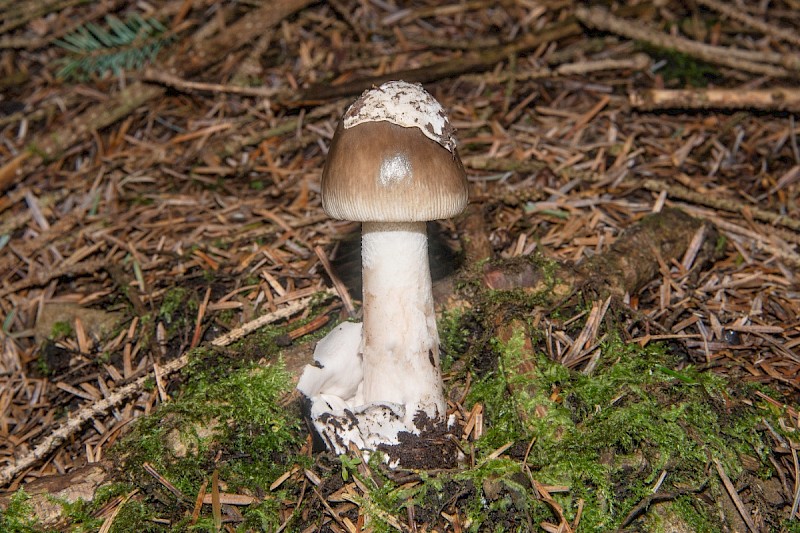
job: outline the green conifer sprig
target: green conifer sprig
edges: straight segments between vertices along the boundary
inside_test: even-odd
[[[55,40],[56,44],[68,52],[67,56],[59,61],[61,67],[56,75],[60,78],[82,79],[94,75],[100,75],[110,70],[115,74],[127,69],[139,69],[146,63],[153,60],[163,45],[169,43],[173,38],[159,21],[153,18],[145,19],[138,15],[133,15],[123,21],[113,15],[105,16],[105,27],[94,23],[88,23],[61,39]]]

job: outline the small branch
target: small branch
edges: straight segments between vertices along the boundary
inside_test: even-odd
[[[632,524],[636,519],[647,511],[651,505],[662,502],[673,501],[687,494],[693,494],[702,492],[705,489],[706,483],[703,483],[700,488],[694,488],[682,489],[678,491],[670,493],[658,493],[651,494],[642,499],[628,514],[621,524],[621,528],[626,528]]]
[[[771,37],[800,46],[800,38],[795,31],[780,27],[773,26],[765,21],[751,16],[738,9],[731,4],[721,2],[718,0],[698,0],[699,3],[717,11],[727,17],[759,31]]]
[[[19,473],[26,469],[31,467],[46,457],[68,439],[79,431],[84,424],[93,418],[104,413],[137,393],[142,391],[145,384],[152,377],[148,374],[113,392],[113,393],[101,400],[84,407],[71,416],[50,434],[30,452],[12,464],[0,471],[0,486],[4,486]],[[161,367],[164,376],[168,375],[184,367],[189,361],[187,353]]]
[[[185,92],[207,92],[216,94],[221,93],[237,94],[241,95],[267,98],[271,98],[286,92],[282,89],[277,89],[261,87],[248,87],[201,82],[186,80],[175,75],[149,68],[142,75],[142,80],[160,84]]]
[[[659,258],[668,264],[671,259],[679,260],[685,253],[694,235],[704,223],[677,209],[667,208],[658,213],[649,215],[627,229],[608,250],[576,266],[570,263],[558,263],[553,274],[545,273],[536,260],[525,257],[487,263],[483,270],[484,283],[490,288],[496,290],[527,289],[546,292],[551,304],[583,288],[604,298],[610,295],[620,297],[626,293],[633,294],[656,276],[660,268]]]
[[[275,312],[264,315],[249,322],[211,341],[212,346],[222,347],[242,338],[257,329],[280,319],[287,318],[302,310],[307,308],[311,303],[312,297],[300,299]],[[320,293],[322,294],[336,294],[335,290],[329,289]]]
[[[578,6],[575,10],[575,17],[589,27],[618,34],[631,39],[643,41],[659,48],[672,49],[710,63],[724,66],[738,70],[775,77],[797,77],[800,70],[800,61],[796,57],[762,53],[745,50],[708,45],[685,38],[672,36],[645,25],[638,25],[635,21],[614,16],[606,9],[599,7],[587,8]],[[792,69],[792,71],[767,63],[774,62]]]
[[[555,70],[556,74],[567,76],[568,75],[583,75],[595,72],[615,70],[642,70],[648,67],[650,63],[650,58],[645,54],[639,53],[627,58],[617,59],[606,59],[587,61],[582,61],[560,65]]]
[[[332,85],[325,83],[311,87],[302,93],[294,105],[304,105],[313,102],[356,95],[365,90],[388,81],[401,79],[408,82],[427,83],[472,72],[481,72],[492,68],[498,63],[504,61],[511,55],[528,51],[542,44],[578,34],[582,31],[574,21],[568,20],[529,35],[513,44],[492,48],[484,51],[477,57],[448,60],[417,68],[358,79],[338,85]]]
[[[752,533],[756,533],[760,530],[755,525],[746,509],[733,484],[726,474],[722,465],[719,460],[715,459],[713,461],[719,476],[722,481],[724,486],[745,524]]]
[[[772,111],[779,111],[800,112],[800,89],[788,87],[777,87],[766,90],[712,89],[661,90],[655,89],[641,91],[630,94],[630,103],[635,108],[646,111],[661,109],[706,109],[710,108],[727,109],[754,109]]]
[[[748,214],[757,220],[774,225],[780,225],[800,232],[800,220],[766,210],[731,199],[717,198],[707,193],[698,193],[680,185],[667,183],[652,179],[648,179],[641,182],[641,187],[654,192],[666,191],[669,196],[697,204],[744,215]]]
[[[645,54],[636,54],[630,58],[618,59],[607,59],[592,61],[581,61],[573,63],[566,63],[554,68],[544,67],[514,72],[504,72],[497,74],[481,74],[465,75],[463,79],[477,82],[496,83],[504,83],[510,81],[523,81],[561,76],[578,76],[597,72],[615,70],[644,70],[650,63],[650,58]]]
[[[41,271],[41,270],[22,280],[0,289],[0,297],[2,297],[31,287],[44,285],[55,279],[67,276],[72,277],[92,274],[101,270],[108,266],[108,261],[104,258],[87,261],[73,265],[66,265],[47,270]]]

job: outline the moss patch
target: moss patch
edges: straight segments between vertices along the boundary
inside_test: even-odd
[[[187,381],[182,397],[166,404],[156,414],[142,420],[118,447],[119,458],[124,466],[122,472],[129,482],[140,488],[152,505],[149,511],[176,524],[186,524],[186,512],[194,503],[194,498],[216,468],[227,492],[256,496],[268,493],[270,484],[293,464],[292,450],[296,451],[300,440],[300,419],[297,413],[282,406],[280,400],[289,390],[291,381],[281,364],[262,366],[250,362],[228,372],[215,371],[211,380],[207,374],[196,374]],[[144,470],[146,464],[165,478],[179,491],[180,496],[167,490]],[[255,521],[264,524],[270,506],[268,501],[247,511],[262,516]],[[151,519],[153,514],[132,511],[132,520]],[[135,501],[128,504],[135,507],[142,503]]]
[[[33,517],[33,510],[28,502],[29,496],[25,493],[24,489],[20,489],[13,495],[5,509],[0,510],[0,531],[11,533],[23,533],[35,531],[36,521]]]
[[[749,393],[724,379],[688,367],[676,372],[679,361],[664,344],[644,348],[615,341],[605,343],[599,363],[591,376],[571,371],[541,355],[524,353],[521,331],[506,343],[496,341],[493,346],[501,364],[498,369],[483,376],[473,387],[468,402],[483,402],[487,419],[487,433],[477,444],[480,453],[486,454],[508,442],[532,442],[526,462],[517,464],[520,471],[527,468],[538,483],[569,487],[568,493],[554,495],[570,521],[582,505],[582,531],[619,529],[634,508],[651,495],[658,481],[659,491],[676,495],[672,510],[699,530],[721,526],[715,520],[716,510],[697,497],[687,504],[688,495],[721,488],[717,477],[708,470],[714,459],[719,460],[734,481],[743,472],[742,457],[756,458],[760,465],[768,464],[759,421],[765,414],[740,401]],[[533,357],[535,362],[526,373],[517,372],[522,357]],[[769,476],[772,469],[762,466],[757,475]]]

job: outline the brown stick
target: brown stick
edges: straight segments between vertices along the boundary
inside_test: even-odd
[[[563,64],[555,68],[543,67],[535,69],[528,69],[521,71],[495,73],[472,74],[463,76],[462,79],[466,80],[496,84],[505,83],[509,81],[521,81],[546,78],[552,78],[560,76],[580,76],[595,72],[613,70],[642,70],[650,64],[650,58],[645,54],[636,54],[630,58],[620,59],[606,59],[594,61],[585,61]]]
[[[578,6],[575,10],[575,17],[589,27],[618,34],[629,38],[646,42],[656,47],[675,50],[710,63],[720,65],[747,72],[777,77],[797,77],[800,70],[800,60],[792,55],[769,54],[731,48],[713,46],[683,38],[671,36],[645,25],[639,25],[635,21],[614,16],[607,10],[601,7],[586,8]],[[785,69],[769,63],[781,63]]]
[[[74,435],[91,419],[105,413],[117,405],[142,392],[146,383],[152,379],[149,373],[134,381],[114,390],[105,398],[84,406],[68,416],[67,420],[61,423],[55,430],[51,431],[45,439],[26,454],[11,464],[7,465],[0,470],[0,487],[4,486],[19,474],[47,457],[64,442]],[[288,317],[309,307],[313,301],[311,296],[289,304],[275,312],[264,315],[234,331],[216,338],[210,343],[214,346],[223,347],[260,327]],[[189,354],[185,353],[179,357],[159,367],[163,378],[182,369],[189,363]]]
[[[641,91],[630,94],[630,102],[632,106],[638,109],[647,111],[651,110],[676,108],[681,109],[705,109],[709,108],[730,109],[756,109],[760,110],[800,112],[800,89],[788,87],[777,87],[766,90],[708,89],[664,90],[654,89]]]
[[[717,11],[729,18],[762,32],[766,35],[800,46],[800,38],[796,33],[789,29],[775,26],[770,24],[763,20],[751,16],[730,4],[721,2],[718,0],[698,0],[699,3]]]
[[[665,183],[659,180],[649,179],[641,181],[640,186],[645,189],[658,192],[666,191],[669,196],[701,205],[744,215],[748,214],[757,220],[771,224],[783,226],[800,232],[800,220],[766,210],[731,199],[715,198],[711,195],[695,192],[681,185]]]
[[[149,68],[142,75],[142,80],[153,82],[174,88],[182,91],[191,92],[226,93],[267,98],[271,98],[277,96],[284,90],[265,87],[249,87],[192,81],[151,68]]]
[[[47,270],[34,272],[26,278],[18,282],[12,284],[6,287],[0,288],[0,297],[6,296],[31,287],[44,285],[50,281],[57,278],[69,276],[71,277],[92,274],[101,270],[107,265],[106,259],[102,258],[82,262],[75,265],[67,265],[61,266]]]
[[[392,80],[403,80],[408,82],[427,83],[471,72],[486,71],[510,56],[530,50],[544,43],[555,41],[580,33],[580,27],[573,20],[567,20],[529,35],[515,43],[486,50],[477,57],[465,58],[445,61],[417,68],[362,78],[334,86],[326,83],[314,86],[304,91],[294,105],[305,105],[315,102],[355,95],[373,86]]]

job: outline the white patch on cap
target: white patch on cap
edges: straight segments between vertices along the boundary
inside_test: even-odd
[[[343,117],[343,127],[347,129],[365,122],[386,121],[404,127],[417,127],[428,137],[441,145],[451,152],[455,149],[455,141],[452,134],[453,130],[441,105],[419,84],[414,84],[402,81],[390,81],[377,88],[366,91],[352,104]]]
[[[379,183],[383,186],[389,186],[402,183],[405,179],[411,179],[412,175],[411,163],[406,155],[398,153],[393,156],[386,159],[381,163],[379,171]]]

